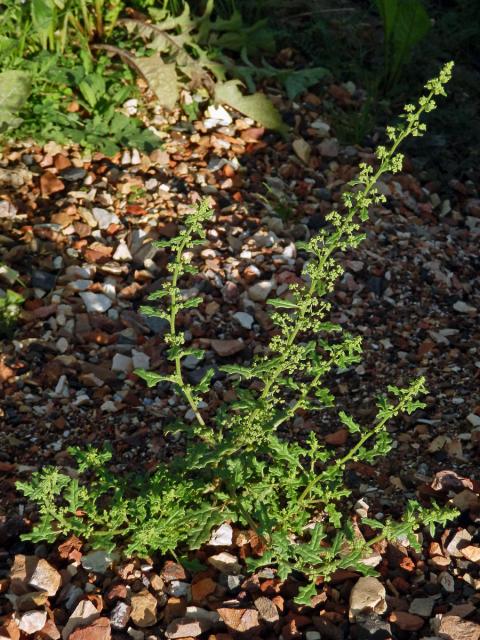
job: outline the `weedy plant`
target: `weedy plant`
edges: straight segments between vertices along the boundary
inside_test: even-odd
[[[392,440],[386,425],[392,419],[425,406],[419,398],[426,391],[424,378],[414,379],[407,388],[387,387],[388,395],[378,398],[376,418],[371,425],[364,425],[341,409],[337,418],[349,429],[350,446],[342,456],[324,444],[321,437],[312,430],[305,445],[281,437],[278,430],[300,411],[316,412],[334,408],[336,401],[324,381],[328,373],[360,362],[361,338],[343,333],[341,327],[328,320],[331,307],[328,296],[343,271],[334,254],[357,247],[365,237],[360,231],[371,206],[385,201],[375,186],[381,174],[400,172],[403,158],[397,147],[409,136],[422,136],[426,128],[420,117],[436,107],[435,98],[443,95],[453,67],[449,62],[437,77],[427,83],[417,106],[406,105],[399,126],[386,128],[390,146],[379,146],[376,152],[378,167],[363,163],[358,177],[343,195],[344,214],[334,209],[326,218],[328,225],[300,247],[307,255],[303,285],[291,285],[288,297],[268,300],[277,330],[265,355],[256,356],[249,366],[231,365],[220,367],[233,381],[236,400],[219,408],[213,417],[202,412],[201,398],[210,388],[215,371],[210,368],[196,386],[185,381],[183,363],[186,356],[202,357],[204,352],[186,345],[184,333],[178,327],[178,314],[201,305],[201,297],[184,298],[179,282],[197,271],[191,260],[195,246],[205,243],[205,226],[214,214],[205,200],[183,219],[184,227],[177,237],[154,244],[172,253],[168,268],[170,276],[148,299],[154,304],[141,308],[144,314],[164,319],[169,326],[165,338],[170,369],[165,373],[140,370],[135,371],[150,387],[167,382],[190,404],[193,421],[175,420],[164,430],[185,433],[186,454],[160,466],[150,475],[139,478],[119,478],[108,471],[109,451],[73,450],[80,476],[89,477],[86,484],[52,467],[35,474],[30,482],[17,484],[24,494],[39,504],[40,521],[23,539],[54,541],[58,536],[72,533],[85,537],[94,547],[120,547],[128,554],[193,550],[208,540],[213,527],[229,519],[251,529],[262,543],[264,553],[247,561],[250,569],[273,564],[281,580],[298,570],[306,577],[296,601],[309,604],[320,578],[327,579],[339,568],[352,568],[366,575],[375,571],[364,562],[376,541],[406,539],[417,550],[420,546],[417,532],[427,525],[433,535],[437,523],[444,525],[457,512],[434,504],[428,508],[410,500],[402,521],[365,519],[359,524],[352,521],[345,501],[351,492],[343,477],[350,462],[361,461],[371,463],[391,450]]]

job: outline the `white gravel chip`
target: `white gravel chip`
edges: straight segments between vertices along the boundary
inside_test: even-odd
[[[81,292],[80,295],[83,301],[88,312],[98,312],[103,313],[107,311],[112,305],[112,300],[107,296],[103,294],[99,294],[87,291],[85,292]]]

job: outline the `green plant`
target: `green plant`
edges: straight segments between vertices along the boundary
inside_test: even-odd
[[[215,0],[208,0],[199,12],[194,14],[187,3],[165,2],[162,10],[146,0],[139,0],[135,5],[150,12],[150,18],[136,11],[125,0],[32,0],[23,4],[12,0],[0,0],[3,32],[0,38],[0,82],[4,99],[0,101],[0,132],[3,137],[32,137],[42,143],[47,135],[58,143],[72,141],[89,148],[98,144],[100,150],[111,155],[123,145],[136,146],[144,150],[161,144],[151,131],[140,132],[144,127],[140,119],[126,117],[118,112],[123,100],[140,95],[135,83],[136,76],[142,77],[159,103],[167,109],[174,109],[179,104],[182,87],[196,93],[196,99],[183,106],[188,118],[195,118],[199,98],[203,101],[213,100],[230,106],[272,129],[286,130],[280,115],[266,95],[254,91],[253,78],[270,77],[284,83],[291,97],[323,76],[319,69],[283,71],[264,64],[260,74],[250,62],[239,69],[231,56],[242,54],[247,61],[249,54],[272,52],[276,46],[271,31],[262,20],[248,26],[230,3],[222,3],[223,11],[230,11],[227,17],[215,11]],[[251,95],[246,95],[239,89],[242,79],[246,80]],[[68,103],[79,102],[80,109],[66,109]],[[120,66],[111,60],[112,55],[121,61]]]
[[[13,334],[16,328],[19,315],[21,311],[21,307],[24,301],[23,296],[8,288],[5,292],[0,290],[0,338],[10,338]]]
[[[425,37],[431,26],[430,20],[421,0],[374,0],[378,9],[383,23],[384,33],[384,74],[383,83],[386,91],[392,88],[398,80],[401,71],[410,57],[413,47]]]
[[[298,595],[298,602],[309,604],[319,578],[328,579],[336,569],[350,567],[367,575],[374,570],[362,561],[379,540],[395,541],[402,535],[418,550],[417,531],[427,525],[433,535],[436,523],[445,524],[457,512],[434,505],[427,508],[411,500],[401,522],[363,519],[363,531],[353,526],[345,500],[352,492],[343,478],[350,461],[372,462],[391,451],[392,441],[386,426],[391,419],[425,406],[418,398],[426,391],[423,377],[413,381],[407,388],[388,386],[388,397],[379,397],[374,424],[365,426],[341,409],[337,419],[346,426],[352,441],[343,456],[326,446],[313,430],[304,444],[282,438],[279,430],[299,412],[325,411],[335,406],[334,398],[324,381],[328,373],[360,362],[361,341],[328,320],[331,307],[328,297],[342,271],[334,253],[357,247],[364,237],[359,228],[367,219],[370,206],[384,201],[375,186],[381,174],[401,171],[403,157],[397,148],[409,136],[422,136],[426,128],[420,117],[435,108],[435,96],[445,95],[444,84],[450,79],[452,63],[443,68],[438,78],[426,83],[426,93],[416,106],[406,105],[399,126],[386,128],[391,147],[379,146],[376,153],[378,168],[362,163],[359,176],[343,195],[344,215],[334,209],[326,218],[328,225],[307,243],[298,243],[307,255],[304,285],[292,284],[287,297],[268,300],[277,330],[265,355],[255,357],[250,366],[226,365],[221,369],[234,379],[235,401],[221,406],[213,417],[202,413],[200,400],[209,391],[214,373],[210,368],[196,386],[186,382],[182,362],[187,355],[202,358],[204,352],[186,345],[178,315],[201,304],[201,297],[184,298],[179,282],[197,272],[192,260],[194,247],[204,244],[205,226],[214,214],[205,200],[183,219],[184,228],[176,238],[155,242],[155,246],[173,253],[168,266],[170,277],[148,299],[157,305],[141,307],[144,314],[167,320],[167,357],[172,365],[163,373],[140,370],[135,371],[150,387],[169,382],[191,407],[192,420],[174,420],[164,431],[185,433],[186,454],[160,466],[151,476],[135,479],[114,477],[104,468],[110,452],[74,451],[81,474],[89,473],[87,486],[51,467],[33,475],[31,482],[17,484],[24,494],[39,503],[40,521],[24,539],[53,541],[61,534],[74,533],[86,537],[93,545],[111,548],[123,544],[127,553],[148,554],[156,550],[175,554],[179,548],[195,549],[208,540],[212,527],[229,519],[251,528],[266,546],[262,556],[248,560],[250,568],[274,564],[282,580],[293,571],[301,571],[306,579]]]
[[[88,149],[94,149],[112,156],[123,147],[135,147],[143,151],[149,151],[162,145],[159,137],[145,127],[139,118],[129,117],[120,111],[122,104],[129,98],[139,94],[135,91],[133,73],[128,69],[111,69],[108,57],[102,54],[95,62],[89,57],[80,53],[80,60],[71,54],[61,55],[44,51],[30,59],[19,61],[17,69],[0,73],[0,83],[6,87],[1,78],[7,77],[12,88],[13,104],[5,93],[5,100],[0,99],[0,132],[6,137],[27,138],[32,137],[42,144],[52,140],[61,144],[67,144],[72,141]],[[76,105],[75,111],[67,109],[69,103]],[[10,100],[5,109],[1,107],[6,100]]]

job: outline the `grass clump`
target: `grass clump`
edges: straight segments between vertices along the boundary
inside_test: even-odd
[[[281,580],[298,570],[306,577],[296,600],[308,604],[320,579],[328,579],[336,569],[349,567],[370,576],[375,570],[364,562],[375,542],[402,539],[419,549],[418,532],[427,525],[433,535],[436,523],[445,524],[456,512],[433,504],[429,508],[410,500],[401,521],[365,519],[355,526],[344,502],[351,492],[344,479],[349,462],[374,462],[393,448],[387,426],[390,420],[425,406],[420,399],[426,391],[424,378],[414,379],[406,389],[390,385],[385,396],[378,398],[376,416],[372,424],[364,425],[335,405],[335,400],[325,382],[327,374],[361,361],[360,338],[343,332],[341,327],[329,321],[331,305],[328,299],[342,270],[334,254],[359,246],[365,235],[360,231],[372,205],[385,202],[375,185],[382,174],[400,172],[404,156],[397,149],[408,136],[422,136],[426,128],[421,117],[436,107],[435,97],[445,95],[444,86],[451,77],[451,62],[428,84],[417,105],[406,105],[398,126],[386,128],[389,146],[379,146],[376,152],[377,166],[361,163],[358,177],[343,195],[344,213],[334,209],[326,218],[328,224],[313,239],[298,245],[308,256],[302,285],[291,285],[288,297],[268,300],[276,330],[266,355],[256,356],[248,366],[232,365],[220,367],[232,379],[236,400],[219,408],[214,416],[202,413],[200,399],[209,389],[215,372],[210,368],[196,386],[185,382],[182,360],[189,355],[201,359],[203,351],[186,346],[184,334],[177,329],[178,313],[201,305],[201,297],[182,298],[179,280],[197,271],[190,261],[192,248],[205,242],[205,226],[214,214],[205,200],[183,219],[183,230],[173,239],[156,242],[156,246],[170,252],[169,277],[150,297],[151,305],[142,308],[144,314],[165,319],[169,327],[165,337],[171,369],[165,374],[142,370],[135,371],[150,387],[167,382],[188,401],[195,419],[189,424],[179,419],[168,425],[166,431],[184,431],[187,443],[186,454],[160,466],[151,475],[135,479],[117,477],[107,471],[108,452],[74,450],[81,476],[88,473],[88,485],[51,467],[35,474],[29,483],[19,483],[19,488],[39,505],[40,521],[24,539],[54,541],[58,536],[73,533],[87,539],[94,547],[122,547],[125,553],[143,555],[196,549],[208,540],[213,527],[228,520],[250,528],[261,542],[263,554],[249,560],[249,569],[274,564]],[[330,448],[312,431],[305,445],[281,438],[278,431],[301,410],[312,412],[333,410],[349,431],[350,445],[343,457]]]

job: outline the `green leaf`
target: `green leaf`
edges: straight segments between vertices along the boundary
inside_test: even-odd
[[[290,300],[286,299],[278,298],[273,298],[275,299],[271,299],[267,300],[267,304],[273,306],[277,308],[293,309],[297,309],[299,308],[298,304]]]
[[[238,375],[245,379],[250,379],[255,376],[255,372],[250,368],[239,365],[233,364],[231,365],[223,365],[219,367],[219,370],[227,373],[233,375]]]
[[[317,589],[314,581],[310,583],[301,587],[295,599],[295,603],[299,605],[311,606],[311,602],[313,597],[317,595]]]
[[[310,87],[316,84],[321,80],[331,75],[327,69],[322,67],[316,67],[312,68],[289,72],[284,81],[284,85],[289,99],[294,100],[298,95],[302,93]]]
[[[217,83],[215,87],[215,98],[216,102],[225,104],[233,108],[266,127],[283,133],[287,131],[287,127],[277,110],[268,98],[264,94],[258,93],[246,96],[242,94],[239,88],[241,82],[237,80],[230,80],[223,83]]]
[[[195,308],[199,306],[203,301],[203,297],[197,296],[199,297],[193,297],[186,300],[181,303],[181,307],[184,309]]]
[[[343,410],[339,412],[339,417],[341,421],[348,429],[351,434],[357,433],[361,432],[361,427],[352,417],[347,415]]]
[[[9,70],[0,73],[0,132],[10,127],[18,126],[22,121],[17,114],[25,104],[31,92],[31,77],[28,72],[19,70]]]
[[[173,376],[163,375],[158,374],[154,372],[149,371],[142,369],[136,369],[132,372],[142,379],[148,384],[146,385],[150,388],[155,386],[161,382],[168,382],[175,383],[176,381]]]
[[[148,57],[140,57],[135,59],[136,64],[147,81],[150,89],[156,96],[160,105],[170,110],[174,109],[179,99],[179,90],[176,67],[175,63],[168,64],[164,63],[160,55],[157,53]]]
[[[46,48],[47,37],[54,32],[56,25],[56,13],[54,3],[50,0],[31,0],[31,14],[32,24],[40,39],[44,48]]]

